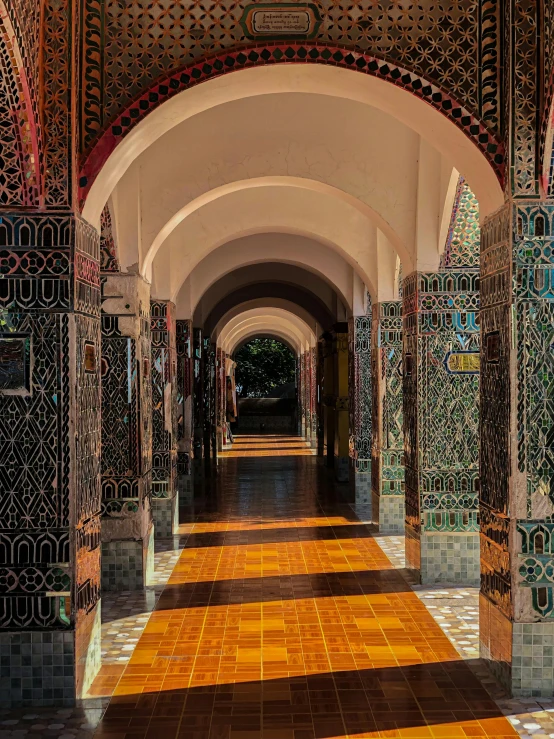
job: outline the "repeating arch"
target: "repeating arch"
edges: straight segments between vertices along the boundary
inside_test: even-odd
[[[98,219],[104,203],[100,201],[112,191],[118,179],[114,169],[128,167],[155,131],[156,138],[177,123],[174,110],[165,109],[163,105],[179,94],[207,81],[214,80],[230,72],[284,64],[301,69],[311,65],[324,65],[357,72],[396,88],[432,108],[470,139],[491,167],[502,186],[504,179],[505,162],[503,144],[485,125],[460,103],[437,85],[406,69],[371,55],[319,44],[274,44],[257,45],[238,51],[218,55],[192,65],[157,82],[130,105],[101,135],[83,160],[79,175],[80,200],[85,218],[93,223]],[[113,167],[102,173],[93,205],[88,204],[91,192],[105,166],[117,150],[119,154]],[[143,143],[136,137],[129,136],[140,126]],[[152,114],[159,107],[160,113],[154,123]],[[226,85],[226,93],[232,97],[231,85]],[[129,139],[134,139],[127,147],[120,146]],[[204,100],[202,104],[209,107],[214,103]],[[246,94],[243,85],[242,96]]]

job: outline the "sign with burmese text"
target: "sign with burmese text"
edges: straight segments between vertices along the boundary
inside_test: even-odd
[[[317,8],[314,4],[270,3],[261,3],[247,6],[240,21],[246,36],[252,38],[270,38],[276,40],[294,38],[313,38],[321,23],[321,18]]]

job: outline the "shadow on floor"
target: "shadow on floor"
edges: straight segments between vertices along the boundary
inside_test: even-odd
[[[303,676],[240,682],[118,696],[113,697],[96,734],[95,739],[225,739],[327,739],[342,737],[453,737],[476,736],[504,739],[518,736],[496,704],[485,692],[480,683],[462,660],[431,664],[344,671]],[[440,726],[438,733],[430,728]]]

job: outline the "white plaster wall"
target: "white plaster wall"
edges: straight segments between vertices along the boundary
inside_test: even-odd
[[[337,292],[346,307],[351,310],[352,306],[350,288],[353,277],[353,268],[337,252],[324,244],[308,238],[292,234],[263,233],[236,239],[211,252],[196,266],[182,286],[177,297],[177,318],[191,318],[206,291],[225,276],[231,277],[234,270],[243,266],[261,264],[267,262],[280,263],[273,274],[277,280],[287,277],[287,265],[296,265],[314,274],[329,285],[328,292],[319,295],[320,299],[334,309],[331,304],[333,291]],[[163,264],[157,260],[154,264],[153,296],[164,297],[156,291],[158,272],[163,273]],[[167,289],[168,285],[162,273],[160,280],[160,290]],[[218,301],[226,294],[226,283],[222,283]],[[311,290],[312,286],[307,273],[305,287]],[[241,287],[241,283],[234,282],[235,288]],[[203,312],[207,316],[212,305]]]
[[[94,182],[86,202],[83,216],[97,227],[104,204],[128,168],[156,141],[174,128],[212,109],[255,98],[259,100],[266,96],[290,97],[292,92],[297,96],[319,96],[340,101],[339,108],[349,102],[358,102],[389,115],[429,142],[465,176],[478,199],[484,216],[495,210],[503,201],[501,188],[490,166],[474,144],[448,119],[429,105],[396,85],[373,77],[334,67],[308,64],[287,64],[252,68],[207,81],[175,96],[153,111],[123,139],[112,154]],[[219,123],[212,131],[212,138],[226,136],[220,110]],[[348,136],[352,120],[347,120],[345,129],[334,132],[337,138]],[[363,139],[371,135],[371,131],[363,131]],[[316,128],[323,122],[318,119]]]
[[[304,236],[317,240],[336,250],[358,273],[370,290],[374,291],[375,267],[375,226],[352,202],[339,199],[329,192],[309,189],[287,181],[272,181],[256,186],[250,180],[244,189],[236,190],[204,204],[175,228],[161,246],[155,260],[169,260],[170,281],[169,290],[170,299],[175,301],[182,285],[190,273],[211,251],[240,236],[264,233],[286,233]],[[266,259],[261,253],[259,259]]]

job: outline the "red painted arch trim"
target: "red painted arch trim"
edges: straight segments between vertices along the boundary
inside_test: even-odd
[[[344,68],[378,77],[406,90],[434,107],[464,132],[483,153],[493,168],[501,184],[504,185],[505,163],[504,146],[475,115],[437,85],[410,71],[390,62],[371,55],[335,46],[318,44],[277,42],[260,44],[228,52],[223,52],[192,64],[156,82],[136,99],[101,135],[83,159],[79,177],[79,202],[83,204],[93,182],[110,155],[127,134],[154,109],[177,94],[199,83],[227,73],[251,67],[280,63],[304,63],[327,64]]]

